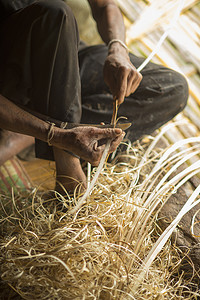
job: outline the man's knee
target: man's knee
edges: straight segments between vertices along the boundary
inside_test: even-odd
[[[48,36],[48,38],[54,36],[56,42],[62,33],[62,39],[61,37],[62,43],[66,39],[72,43],[78,44],[79,40],[78,29],[75,18],[71,9],[64,1],[60,0],[39,0],[29,7],[27,8],[32,15],[32,19],[38,20],[35,23],[38,32],[38,27],[40,28],[38,34],[40,36],[43,38]]]
[[[58,17],[56,16],[63,17],[67,17],[67,19],[70,19],[72,17],[73,20],[74,18],[73,13],[71,9],[64,1],[60,0],[40,0],[33,5],[35,5],[38,7],[39,7],[45,12],[47,12],[50,17]]]

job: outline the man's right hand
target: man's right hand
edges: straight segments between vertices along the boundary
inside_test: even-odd
[[[91,163],[92,165],[97,166],[99,163],[101,158],[107,142],[110,141],[109,153],[115,151],[118,146],[124,138],[125,134],[120,128],[101,128],[86,126],[77,127],[72,129],[66,130],[61,130],[58,135],[56,134],[57,137],[54,138],[53,146],[63,149],[68,150],[79,156],[83,159]]]

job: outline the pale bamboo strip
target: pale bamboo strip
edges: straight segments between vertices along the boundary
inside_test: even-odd
[[[139,5],[137,0],[137,2],[128,0],[128,1],[121,0],[117,0],[116,2],[122,11],[126,16],[132,22],[136,20],[138,16],[145,7],[146,5],[141,0]]]
[[[175,143],[179,140],[184,140],[182,139],[186,138],[179,129],[180,128],[172,128],[172,129],[168,131],[165,133],[165,137],[167,138],[170,143],[170,144],[174,144]],[[181,151],[190,148],[190,145],[183,145],[179,150]],[[197,161],[199,160],[199,156],[197,156],[193,159],[195,160],[190,162],[193,162]]]
[[[192,111],[188,105],[187,105],[184,111],[184,113],[191,121],[192,119],[193,124],[195,124],[200,131],[200,122],[199,118],[193,110]]]
[[[174,127],[172,128],[168,131],[165,133],[165,137],[169,140],[170,144],[173,144],[177,142],[177,140],[182,140],[186,138],[186,136],[182,134],[182,132],[178,129],[180,128]],[[188,162],[191,164],[197,162],[195,161],[199,161],[199,155],[197,155],[189,159]],[[177,150],[182,151],[190,148],[190,145],[183,145]]]
[[[189,0],[185,1],[185,2],[183,11],[184,9],[184,11],[187,10],[195,5],[200,1],[198,0]],[[154,0],[149,0],[149,3],[152,4],[156,3],[157,2]],[[159,2],[159,0],[157,0],[158,4]],[[162,1],[161,3],[163,3]]]
[[[188,80],[190,91],[190,93],[197,103],[200,105],[200,91],[199,87],[198,87],[192,82],[193,81],[189,79],[191,78],[186,79]]]
[[[196,74],[197,74],[197,71],[194,65],[190,63],[186,63],[188,64],[181,66],[181,68],[183,72],[187,78],[191,77]]]
[[[185,3],[185,5],[183,10],[184,14],[186,10],[187,12],[187,10],[192,8],[193,7],[200,2],[198,1],[200,0],[187,0]]]
[[[178,4],[178,1],[166,1],[165,3],[157,0],[156,4],[153,4],[143,10],[139,17],[135,22],[128,30],[128,32],[132,39],[133,40],[137,38],[140,38],[148,33],[157,27],[165,24],[165,25],[169,23],[172,17],[173,18],[174,17],[174,13]],[[195,2],[196,1],[192,1],[193,3],[194,6]],[[185,5],[184,8],[186,7]]]
[[[200,108],[196,101],[192,98],[194,97],[189,96],[188,103],[187,107],[188,106],[194,113],[195,111],[196,116],[200,119]]]
[[[162,52],[166,53],[166,56],[168,56],[172,58],[175,62],[174,64],[178,65],[181,70],[181,67],[186,65],[187,64],[183,58],[180,54],[175,44],[173,44],[169,38],[168,36],[168,38],[165,42],[162,48]],[[149,35],[149,39],[152,39],[154,41],[158,38],[159,32],[157,29],[156,32]]]
[[[183,14],[179,19],[179,25],[183,27],[186,33],[198,44],[200,44],[199,38],[200,36],[200,24],[197,24],[195,20],[194,22],[188,14]]]
[[[182,126],[177,125],[177,126],[179,129],[183,134],[186,138],[188,138],[192,136],[199,136],[200,134],[200,133],[197,127],[192,123],[190,119],[187,118],[184,114],[185,113],[180,113],[182,114],[178,114],[174,119],[175,123],[176,121],[180,122],[182,119],[184,122]]]
[[[130,45],[129,44],[129,48],[134,55],[141,57],[141,56],[144,57],[142,56],[147,57],[148,55],[146,53],[146,51],[145,53],[146,49],[144,49],[145,51],[143,51],[142,47],[141,49],[141,45],[140,41],[136,41],[136,42]]]
[[[200,49],[198,45],[190,38],[186,35],[184,31],[179,27],[177,31],[177,29],[172,30],[170,34],[169,35],[169,39],[176,45],[180,52],[185,58],[187,60],[191,60],[200,71]]]
[[[164,49],[164,45],[162,45],[162,47],[161,52],[160,50],[158,54],[157,52],[157,56],[162,64],[166,66],[170,66],[172,68],[177,71],[181,71],[179,65],[177,65],[177,61],[172,57],[168,55],[168,52]],[[149,38],[145,37],[142,39],[142,43],[149,49],[153,49],[153,48],[155,45],[155,41],[156,40],[152,41],[152,35],[151,37],[151,41]]]
[[[199,4],[197,5],[193,7],[192,7],[191,11],[193,12],[193,15],[194,13],[197,17],[198,22],[200,22],[200,5]]]
[[[189,181],[185,183],[184,186],[184,191],[188,199],[190,197],[194,190],[194,187]]]
[[[192,78],[191,78],[194,83],[196,86],[200,86],[200,77],[199,73],[195,73],[197,74],[193,74]]]

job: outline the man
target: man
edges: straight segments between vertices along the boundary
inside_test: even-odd
[[[113,102],[117,100],[120,106],[119,115],[127,117],[129,121],[133,123],[129,131],[129,137],[133,141],[145,134],[150,133],[172,118],[183,109],[186,104],[188,95],[188,88],[185,79],[179,74],[173,71],[151,63],[143,71],[141,75],[136,69],[144,60],[128,53],[125,43],[125,30],[122,16],[118,8],[112,0],[88,0],[99,32],[106,45],[86,46],[80,47],[78,32],[76,22],[71,10],[66,3],[60,0],[0,0],[1,21],[0,28],[0,41],[1,45],[0,56],[0,128],[28,135],[36,138],[36,155],[41,158],[55,159],[57,180],[69,191],[73,190],[79,182],[86,183],[86,179],[80,163],[79,157],[97,166],[107,141],[111,140],[110,152],[115,150],[124,137],[124,132],[118,128],[98,128],[91,126],[75,127],[71,129],[54,126],[53,122],[49,123],[41,119],[56,120],[60,123],[91,123],[110,122],[112,114]],[[56,189],[60,190],[57,184]]]

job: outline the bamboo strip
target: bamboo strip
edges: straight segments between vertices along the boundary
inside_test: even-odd
[[[197,22],[192,20],[190,16],[187,14],[185,14],[181,16],[179,20],[179,25],[182,26],[185,31],[185,33],[191,37],[195,42],[199,44],[200,31],[200,27],[198,23]]]
[[[177,140],[182,140],[186,138],[188,138],[178,129],[181,127],[179,124],[179,128],[175,127],[171,128],[171,130],[170,130],[165,133],[165,137],[169,140],[170,144],[173,144],[177,142]],[[187,161],[191,164],[197,162],[195,161],[199,161],[199,155],[196,155],[189,160]],[[192,146],[188,145],[182,145],[179,149],[179,151],[185,150],[190,148]]]
[[[190,96],[189,95],[188,104],[187,106],[194,112],[198,119],[199,118],[200,120],[200,108],[197,102]]]
[[[192,120],[193,124],[195,124],[197,127],[198,128],[200,129],[200,121],[198,117],[194,111],[192,110],[191,110],[189,106],[186,106],[185,111],[184,109],[184,114],[190,119]]]
[[[172,0],[174,1],[161,1],[163,2],[158,1],[153,2],[153,4],[145,8],[139,16],[138,18],[133,25],[132,24],[128,30],[129,35],[133,38],[131,39],[133,40],[137,38],[140,38],[162,24],[162,26],[168,24],[174,16],[174,13],[179,2],[180,1],[176,1]],[[195,1],[191,1],[191,5],[195,5]],[[183,9],[189,8],[185,4]]]
[[[192,7],[191,12],[192,10],[192,13],[196,15],[198,21],[199,23],[200,15],[200,9],[199,0],[198,3],[196,6]]]
[[[193,62],[198,69],[199,71],[200,69],[200,61],[199,57],[200,53],[200,49],[198,45],[191,39],[187,36],[183,30],[179,28],[179,30],[174,29],[169,35],[169,39],[175,44],[180,51],[180,53],[184,56],[186,60],[189,60]]]
[[[188,138],[192,136],[199,136],[200,134],[200,133],[196,126],[192,123],[190,119],[187,118],[184,114],[185,113],[180,113],[182,114],[178,114],[174,119],[175,122],[180,122],[182,119],[184,123],[183,122],[182,126],[176,125],[183,134],[185,138]]]

